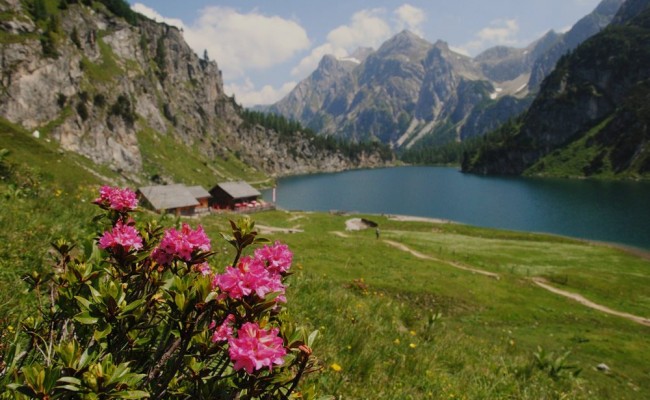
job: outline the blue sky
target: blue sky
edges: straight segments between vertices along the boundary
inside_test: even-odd
[[[129,0],[133,9],[154,19],[183,28],[184,37],[197,54],[202,55],[206,49],[211,60],[216,60],[223,73],[225,89],[228,94],[235,94],[237,101],[245,105],[268,104],[277,101],[313,71],[324,54],[332,54],[343,57],[361,46],[376,48],[387,39],[404,29],[409,29],[432,43],[439,39],[446,41],[453,49],[473,56],[494,45],[525,46],[551,29],[564,31],[595,8],[600,0],[412,0],[408,1],[378,0],[346,0],[341,2],[312,0]]]

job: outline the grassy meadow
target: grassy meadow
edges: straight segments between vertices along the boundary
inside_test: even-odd
[[[321,332],[314,349],[323,370],[308,377],[302,388],[344,399],[635,399],[650,398],[650,327],[598,311],[543,289],[533,282],[532,277],[543,277],[551,286],[575,293],[612,309],[648,318],[650,314],[650,260],[613,247],[554,236],[483,229],[457,224],[394,220],[384,216],[273,211],[252,215],[260,229],[271,227],[293,230],[270,232],[262,236],[288,243],[294,252],[294,267],[286,298],[295,320]],[[0,327],[15,326],[16,315],[28,315],[34,306],[19,277],[24,273],[49,268],[49,242],[63,236],[80,242],[92,240],[96,232],[88,223],[97,210],[90,204],[104,176],[120,181],[109,169],[91,172],[83,157],[69,156],[28,135],[9,129],[2,146],[12,151],[3,157],[0,195]],[[211,215],[187,221],[192,225],[203,224],[217,250],[213,265],[221,269],[233,254],[218,233],[227,231],[229,215]],[[377,240],[374,229],[345,231],[345,221],[356,216],[378,222],[382,235]],[[469,268],[499,275],[498,279],[466,269]],[[170,226],[178,221],[167,216],[162,222]],[[610,368],[606,372],[596,368],[601,362]],[[144,212],[145,218],[162,218]]]

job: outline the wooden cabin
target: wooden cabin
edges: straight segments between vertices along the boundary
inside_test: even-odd
[[[191,194],[200,204],[196,207],[196,213],[204,213],[209,212],[209,203],[212,196],[208,191],[201,186],[190,186],[186,188]]]
[[[258,209],[264,204],[260,199],[261,193],[246,182],[242,181],[236,182],[227,182],[219,183],[208,192],[213,196],[210,203],[212,208],[216,209],[227,210],[244,211]]]
[[[189,216],[194,215],[197,207],[201,204],[188,188],[182,184],[175,184],[171,185],[166,185],[148,186],[139,188],[137,193],[143,206],[151,209],[159,213],[167,212],[177,215]]]

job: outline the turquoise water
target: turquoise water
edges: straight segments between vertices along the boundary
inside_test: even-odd
[[[650,183],[508,177],[487,177],[463,174],[453,167],[400,167],[381,169],[348,171],[340,173],[297,176],[280,179],[276,191],[276,202],[280,208],[292,210],[325,211],[335,210],[371,213],[401,214],[446,219],[478,226],[537,232],[543,232],[588,239],[618,243],[650,250]],[[263,193],[265,200],[271,200],[272,193],[270,189]]]

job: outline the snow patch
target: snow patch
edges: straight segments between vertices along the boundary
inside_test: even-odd
[[[358,59],[354,57],[341,57],[337,59],[340,61],[347,61],[352,62],[356,64],[361,64],[361,61]]]

